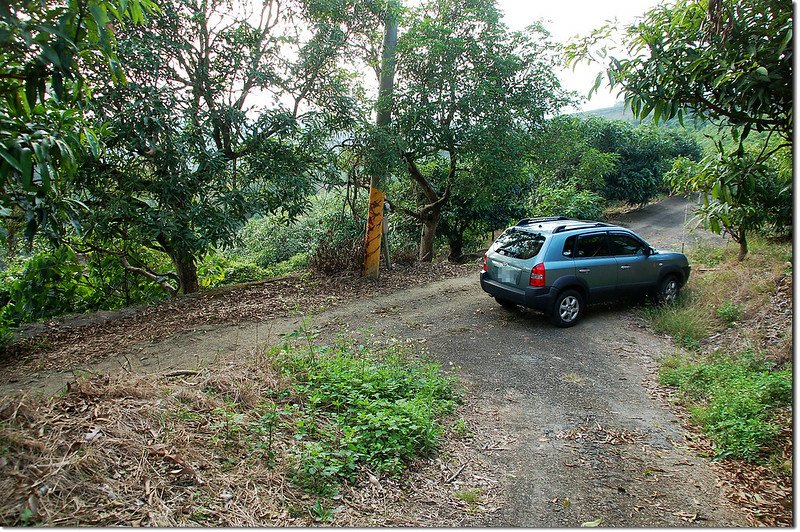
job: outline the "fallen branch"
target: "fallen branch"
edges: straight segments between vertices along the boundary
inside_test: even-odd
[[[469,461],[467,461],[452,475],[444,482],[447,483],[451,483],[465,468],[468,465]]]
[[[195,376],[199,374],[199,371],[189,370],[176,370],[171,372],[165,373],[164,376],[168,378],[170,377],[191,376]]]

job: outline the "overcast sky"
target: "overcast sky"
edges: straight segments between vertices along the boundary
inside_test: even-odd
[[[655,0],[518,0],[498,0],[498,5],[505,14],[505,23],[513,30],[521,30],[536,20],[541,19],[555,41],[566,43],[572,36],[587,34],[593,29],[600,26],[607,20],[616,19],[623,24],[629,23],[649,9],[662,2]],[[592,86],[597,74],[601,69],[596,66],[587,66],[583,64],[578,66],[574,72],[570,69],[560,71],[559,76],[565,88],[576,91],[585,97]],[[580,106],[579,110],[589,110],[613,106],[617,97],[602,86],[589,102]]]

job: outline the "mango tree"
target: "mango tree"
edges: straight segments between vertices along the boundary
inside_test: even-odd
[[[493,179],[502,179],[504,166],[515,167],[519,145],[525,145],[531,130],[541,124],[546,116],[557,111],[567,100],[554,73],[556,62],[555,50],[541,26],[535,25],[522,32],[511,32],[501,21],[501,14],[492,0],[430,0],[410,12],[397,44],[397,78],[395,88],[395,120],[393,125],[407,177],[420,192],[421,200],[417,205],[398,205],[401,211],[415,218],[421,225],[419,261],[432,261],[434,241],[443,212],[460,187],[479,188]],[[466,178],[486,152],[492,152],[491,169],[481,169],[479,182]],[[442,175],[424,170],[443,166],[447,169]],[[509,150],[493,150],[494,146],[508,146]],[[442,164],[429,164],[440,159]]]
[[[198,291],[197,262],[211,246],[231,244],[239,227],[252,215],[282,212],[291,218],[304,211],[318,175],[328,170],[327,148],[332,132],[349,127],[350,80],[337,65],[354,25],[369,20],[356,12],[364,6],[356,2],[343,11],[325,2],[305,0],[234,4],[215,0],[172,0],[163,2],[160,13],[145,26],[120,36],[119,54],[128,69],[128,85],[96,92],[93,110],[98,122],[108,122],[114,132],[99,162],[87,161],[82,170],[83,199],[91,209],[91,230],[84,239],[90,250],[117,255],[128,270],[158,281],[169,293]],[[174,266],[175,272],[156,271],[135,252],[142,246],[168,254]]]

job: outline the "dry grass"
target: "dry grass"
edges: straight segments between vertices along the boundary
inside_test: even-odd
[[[645,311],[652,326],[659,332],[667,332],[685,347],[692,348],[701,359],[713,353],[735,354],[750,351],[763,357],[777,367],[784,367],[792,362],[793,338],[792,322],[793,250],[791,243],[754,238],[750,244],[750,252],[743,262],[736,261],[737,246],[730,244],[723,248],[697,247],[690,256],[693,269],[684,304],[671,308]],[[772,445],[770,463],[760,464],[731,459],[714,462],[726,496],[741,506],[756,526],[786,526],[792,523],[793,490],[792,483],[793,416],[789,409],[780,409],[773,420],[781,428],[781,432]],[[710,457],[717,453],[708,438],[695,433],[694,438]],[[679,410],[678,415],[688,422],[689,413]],[[691,431],[699,430],[693,425],[687,425]]]
[[[792,286],[791,243],[770,242],[755,239],[751,245],[751,252],[743,262],[736,261],[737,247],[730,244],[723,248],[701,247],[694,250],[690,257],[693,269],[685,295],[685,304],[666,309],[647,311],[647,316],[656,331],[670,334],[684,346],[706,353],[721,350],[734,353],[749,349],[761,353],[778,364],[784,364],[792,359]],[[724,310],[734,308],[738,315],[733,322]]]
[[[19,395],[0,404],[0,491],[6,496],[0,504],[0,524],[7,526],[213,526],[236,527],[265,526],[310,526],[329,523],[339,526],[457,526],[497,508],[498,487],[481,451],[490,444],[481,440],[480,417],[461,408],[453,418],[466,418],[474,437],[459,436],[448,430],[437,457],[413,463],[402,479],[377,479],[368,471],[361,471],[356,482],[342,485],[339,496],[328,500],[307,494],[287,481],[293,442],[292,415],[281,413],[281,426],[267,450],[240,427],[257,419],[260,404],[266,400],[279,406],[300,401],[264,357],[257,363],[168,377],[98,377],[74,383],[63,396],[44,400]],[[460,488],[481,490],[481,505],[469,504],[453,495]]]

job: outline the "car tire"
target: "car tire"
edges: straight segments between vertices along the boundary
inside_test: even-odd
[[[680,283],[678,278],[674,275],[667,275],[659,284],[656,296],[658,304],[663,305],[669,305],[674,303],[678,296],[680,289]]]
[[[504,308],[509,309],[515,309],[517,306],[517,304],[509,300],[498,297],[495,297],[496,302]]]
[[[579,322],[583,315],[585,306],[583,297],[577,290],[565,290],[557,294],[551,316],[551,320],[557,327],[565,328],[573,326]]]

